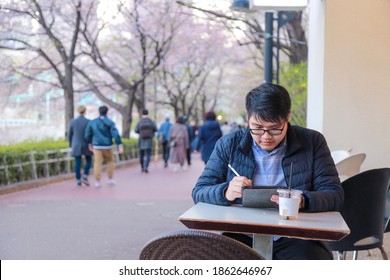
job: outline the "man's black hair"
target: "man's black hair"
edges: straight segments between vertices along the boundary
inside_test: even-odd
[[[101,115],[106,115],[108,111],[108,107],[103,105],[104,106],[100,106],[99,109],[100,116]]]
[[[288,91],[283,87],[279,85],[269,83],[265,83],[253,89],[247,94],[246,99],[246,107],[248,118],[252,116],[268,122],[275,122],[279,123],[283,121],[288,119],[288,116],[291,110],[291,100]]]

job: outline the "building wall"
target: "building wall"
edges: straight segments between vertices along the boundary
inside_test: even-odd
[[[310,72],[316,71],[316,66],[321,67],[320,63],[310,65],[310,55],[309,57],[309,95],[311,111],[308,115],[308,125],[323,132],[328,141],[331,150],[346,149],[352,149],[353,153],[365,152],[367,157],[362,167],[363,170],[380,167],[390,167],[390,22],[390,0],[313,0],[309,2],[317,2],[315,6],[324,16],[323,21],[317,23],[317,27],[323,25],[323,36],[319,36],[323,43],[323,50],[312,50],[316,57],[322,57],[323,66],[323,74],[310,74]],[[313,112],[323,111],[321,124]],[[313,96],[322,91],[322,95],[316,100]],[[318,89],[314,84],[315,80],[319,85]]]

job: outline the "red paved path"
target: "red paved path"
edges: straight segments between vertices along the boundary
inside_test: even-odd
[[[143,244],[156,235],[167,231],[185,228],[176,218],[192,205],[191,191],[204,166],[198,155],[194,155],[192,166],[183,171],[173,172],[171,168],[164,169],[162,161],[151,163],[149,174],[141,173],[138,164],[128,167],[115,170],[114,177],[116,183],[115,187],[105,185],[106,176],[102,178],[103,185],[100,189],[94,187],[92,177],[90,187],[77,188],[73,179],[27,190],[0,196],[0,259],[137,259]]]

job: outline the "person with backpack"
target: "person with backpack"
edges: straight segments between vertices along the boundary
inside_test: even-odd
[[[84,137],[88,144],[89,150],[93,152],[94,158],[94,165],[95,187],[101,187],[100,181],[102,172],[102,166],[103,162],[107,162],[108,185],[114,185],[113,175],[115,166],[113,139],[115,139],[115,143],[117,144],[119,154],[123,153],[123,147],[121,138],[114,122],[107,117],[108,107],[106,106],[99,106],[99,117],[89,122],[85,131]]]
[[[142,172],[149,173],[148,169],[151,158],[152,149],[153,145],[153,140],[154,134],[157,130],[157,127],[154,121],[151,120],[148,116],[148,110],[143,108],[141,120],[136,124],[135,132],[139,134],[139,139],[138,144],[139,148],[140,162]]]

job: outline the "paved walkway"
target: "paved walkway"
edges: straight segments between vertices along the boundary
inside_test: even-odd
[[[144,244],[153,237],[164,232],[186,228],[176,219],[184,212],[193,205],[191,193],[193,187],[204,166],[198,155],[194,155],[193,165],[185,171],[173,172],[171,168],[165,169],[162,161],[152,162],[149,174],[141,173],[138,165],[115,170],[116,186],[108,186],[104,184],[102,188],[88,187],[77,188],[73,179],[23,191],[13,193],[0,196],[0,259],[7,260],[11,259],[96,260],[136,260]],[[371,250],[371,257],[365,252],[361,252],[360,259],[382,259],[378,250]],[[386,252],[390,257],[390,233],[385,233],[385,246]]]
[[[140,173],[139,164],[115,170],[114,177],[117,184],[113,186],[104,185],[100,188],[90,187],[77,188],[74,180],[69,180],[23,191],[13,193],[0,196],[0,259],[84,259],[89,260],[108,259],[138,259],[139,253],[146,242],[158,234],[173,230],[186,228],[176,219],[184,212],[193,205],[191,194],[192,189],[204,166],[198,155],[194,155],[193,164],[186,170],[174,172],[171,168],[163,168],[163,161],[151,162],[150,174]],[[107,178],[103,177],[102,182]]]

